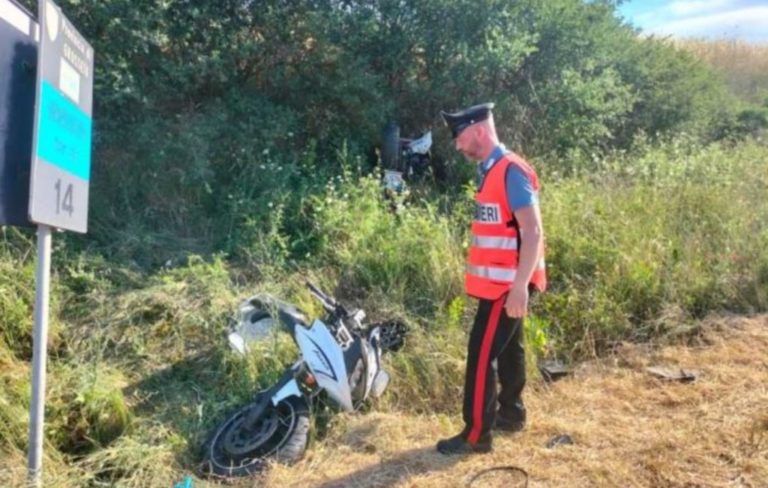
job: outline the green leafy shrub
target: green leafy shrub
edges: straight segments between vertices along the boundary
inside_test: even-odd
[[[366,154],[366,169],[376,162],[372,147],[380,145],[380,131],[386,121],[395,119],[408,135],[440,127],[439,111],[487,100],[497,101],[496,113],[503,140],[530,155],[551,155],[571,159],[631,146],[641,133],[655,140],[685,130],[704,141],[733,135],[741,130],[723,81],[705,64],[670,42],[640,37],[616,16],[614,3],[552,0],[454,2],[449,0],[348,2],[281,1],[243,2],[230,0],[191,7],[177,1],[148,5],[139,12],[129,0],[99,2],[62,1],[63,9],[93,44],[100,60],[96,65],[96,130],[93,172],[91,232],[103,252],[120,261],[150,269],[190,255],[222,251],[261,267],[273,252],[278,265],[312,251],[312,238],[302,231],[305,195],[318,195],[325,180],[341,173],[335,154],[346,144],[352,154]],[[451,163],[446,131],[435,130],[434,176],[447,190],[463,183],[464,174]],[[67,239],[86,247],[79,237]]]

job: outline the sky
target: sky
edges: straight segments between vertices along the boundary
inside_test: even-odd
[[[694,37],[739,39],[752,42],[768,42],[768,0],[628,0],[619,7],[620,14],[630,23],[642,29],[643,32],[661,35],[670,35],[674,37]]]

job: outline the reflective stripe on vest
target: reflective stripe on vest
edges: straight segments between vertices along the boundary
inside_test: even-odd
[[[479,248],[511,250],[517,250],[517,238],[516,238],[485,236],[473,236],[472,245]]]
[[[466,273],[491,280],[513,283],[516,275],[516,270],[508,268],[504,268],[483,266],[475,266],[467,264],[466,269]]]

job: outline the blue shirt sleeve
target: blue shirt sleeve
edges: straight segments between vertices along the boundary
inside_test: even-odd
[[[531,181],[525,173],[518,167],[514,165],[509,165],[506,172],[506,186],[507,200],[511,209],[514,211],[530,206],[538,204],[538,197],[537,192],[533,189]]]

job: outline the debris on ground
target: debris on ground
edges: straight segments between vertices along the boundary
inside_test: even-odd
[[[658,366],[651,367],[647,367],[646,371],[655,376],[663,380],[670,381],[677,381],[685,383],[689,383],[695,381],[700,374],[698,371],[679,368]]]
[[[571,374],[571,370],[562,362],[554,360],[546,360],[548,361],[543,361],[538,364],[538,368],[546,382],[554,382]]]
[[[565,445],[573,445],[574,442],[571,436],[567,434],[561,434],[553,437],[545,444],[545,447],[550,448],[550,449],[558,446]]]

